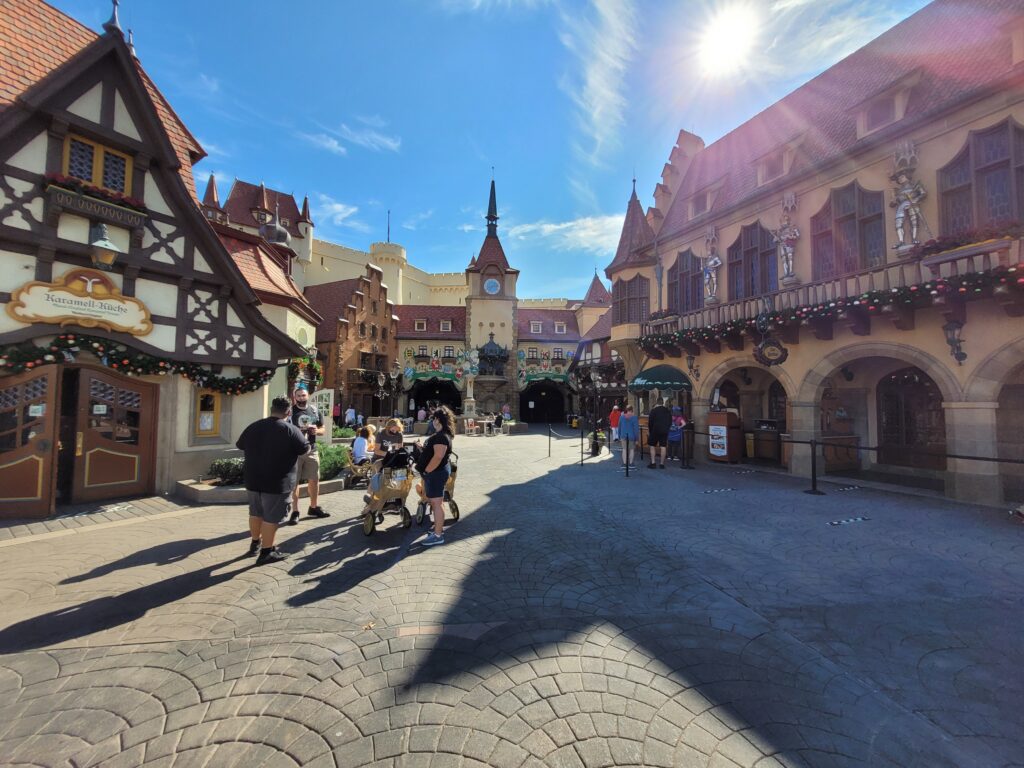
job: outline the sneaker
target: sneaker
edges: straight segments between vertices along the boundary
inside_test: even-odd
[[[439,535],[432,531],[431,531],[423,541],[423,546],[428,546],[441,545],[445,543],[443,535]]]
[[[293,511],[289,519],[286,524],[290,526],[294,526],[298,524],[299,518],[299,514],[298,510]]]
[[[263,565],[267,563],[273,563],[282,561],[287,559],[287,555],[279,551],[275,548],[265,549],[261,549],[259,556],[256,561],[257,566]]]
[[[320,518],[325,518],[330,516],[330,513],[326,512],[319,506],[314,507],[310,506],[308,513],[309,517]]]
[[[663,470],[667,468],[666,467],[665,464],[660,464],[658,468]]]
[[[368,493],[363,495],[363,500],[364,504],[369,504],[371,501],[372,496]]]
[[[260,539],[252,539],[246,556],[256,556],[260,549]]]
[[[656,464],[652,462],[647,465],[647,467],[652,469],[655,468],[656,468]]]

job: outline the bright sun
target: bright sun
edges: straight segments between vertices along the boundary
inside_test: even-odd
[[[698,51],[702,71],[706,76],[719,77],[735,73],[748,65],[751,53],[757,39],[760,21],[757,10],[749,4],[735,3],[718,9],[703,32]]]

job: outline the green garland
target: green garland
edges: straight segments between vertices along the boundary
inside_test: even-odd
[[[304,371],[313,391],[318,390],[323,380],[323,369],[321,364],[312,356],[294,358],[289,362],[288,369],[288,380],[292,384],[300,378]]]
[[[60,334],[46,348],[27,344],[7,347],[0,351],[0,371],[18,373],[59,361],[73,362],[82,351],[93,354],[104,366],[130,376],[179,374],[199,387],[226,394],[239,395],[259,390],[267,384],[274,375],[274,369],[259,369],[238,377],[225,377],[215,374],[196,363],[182,362],[161,358],[131,349],[122,344],[98,337],[80,334]]]
[[[855,298],[841,298],[785,310],[777,310],[768,315],[768,323],[775,329],[809,324],[813,321],[838,319],[853,309],[867,310],[869,314],[894,310],[899,307],[920,308],[932,306],[939,297],[977,298],[982,292],[1007,293],[1012,290],[1024,293],[1024,274],[1017,276],[1018,267],[996,267],[986,272],[973,273],[951,278],[939,278],[911,286],[866,292]],[[639,346],[646,352],[659,352],[664,347],[677,347],[682,343],[698,343],[712,341],[734,334],[749,334],[756,330],[756,318],[745,318],[700,328],[648,334],[640,337]]]

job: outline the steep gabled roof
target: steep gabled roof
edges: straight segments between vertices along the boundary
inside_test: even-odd
[[[497,236],[487,236],[475,261],[466,271],[482,272],[488,266],[496,266],[504,273],[518,273],[518,271],[510,267],[503,250],[500,240]]]
[[[610,309],[601,315],[601,316],[591,329],[584,335],[582,340],[591,342],[608,340],[611,336],[612,326],[612,311]]]
[[[257,228],[258,222],[253,218],[252,210],[257,208],[271,212],[278,210],[280,218],[288,222],[285,228],[294,237],[303,237],[297,225],[302,218],[302,214],[293,195],[268,188],[264,184],[256,185],[237,179],[233,183],[224,207],[232,223]]]
[[[596,272],[586,295],[582,302],[583,307],[589,307],[610,306],[612,298],[611,294],[600,279]]]
[[[564,309],[525,308],[521,306],[517,312],[517,325],[519,341],[541,341],[553,343],[563,342],[567,344],[575,344],[581,339],[575,311]],[[563,335],[555,333],[555,322],[565,323],[566,331]],[[531,322],[542,322],[542,332],[534,333],[531,329]]]
[[[57,9],[39,0],[5,0],[0,15],[0,117],[6,113],[18,97],[54,74],[101,39],[99,35]],[[198,142],[181,120],[137,60],[131,60],[152,103],[180,165],[179,174],[192,197],[198,200],[191,166],[206,154]]]
[[[317,343],[335,341],[337,337],[337,321],[345,316],[345,309],[351,302],[353,293],[358,289],[362,278],[357,277],[316,285],[306,286],[305,291],[305,296],[315,311],[325,319],[317,328],[316,339]]]
[[[758,160],[793,141],[795,147],[792,165],[784,180],[856,153],[880,140],[893,141],[907,134],[916,122],[929,120],[1011,77],[1024,77],[1024,66],[1013,66],[1009,26],[1023,15],[1020,0],[935,0],[695,155],[665,216],[661,237],[670,236],[687,229],[689,201],[693,195],[721,181],[713,212],[722,212],[762,193],[758,183]],[[904,118],[863,138],[857,137],[857,113],[877,95],[911,82]]]
[[[614,259],[604,271],[610,279],[614,273],[629,266],[645,264],[646,260],[639,258],[635,252],[654,241],[654,233],[644,214],[643,210],[637,197],[634,183],[633,191],[629,200],[622,230]]]

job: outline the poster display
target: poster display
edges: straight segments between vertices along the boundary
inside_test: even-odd
[[[723,425],[712,425],[708,427],[709,435],[709,451],[712,456],[723,457],[727,456],[727,427]]]

